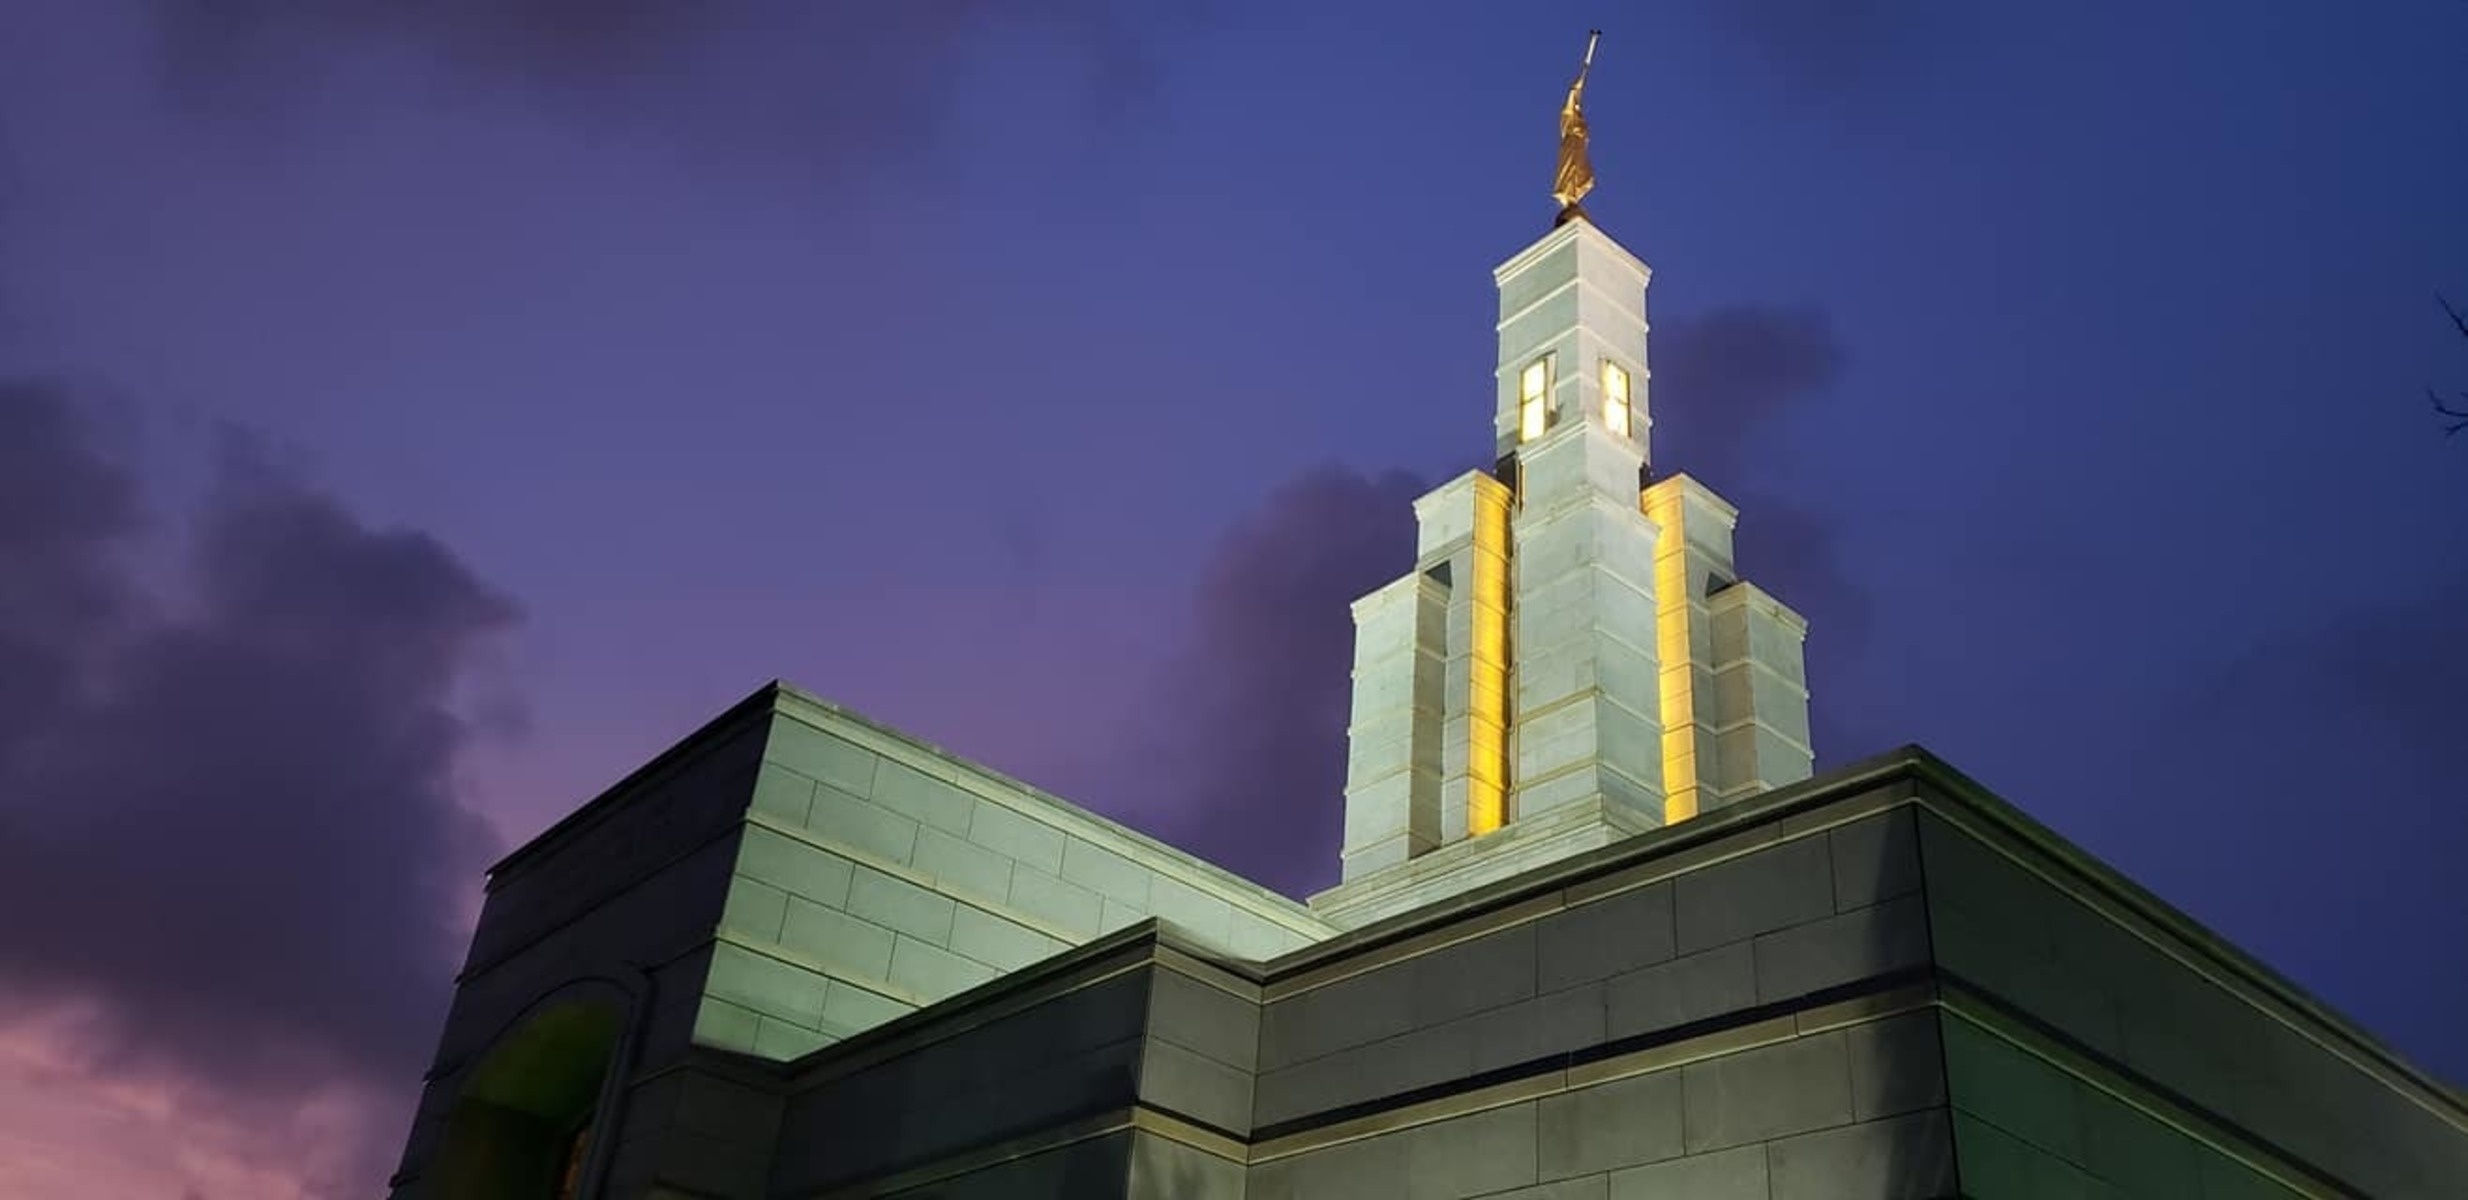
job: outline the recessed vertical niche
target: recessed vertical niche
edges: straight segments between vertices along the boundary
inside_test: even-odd
[[[608,1003],[575,1001],[554,1005],[531,1016],[492,1047],[470,1073],[450,1113],[435,1169],[439,1194],[463,1200],[572,1200],[580,1196],[598,1117],[597,1109],[623,1026],[623,1012]]]

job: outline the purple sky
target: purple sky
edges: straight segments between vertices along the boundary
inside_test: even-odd
[[[1607,28],[1592,100],[1600,223],[1654,265],[1656,458],[1739,501],[1745,569],[1808,615],[1822,761],[1919,741],[2454,1079],[2468,1077],[2468,895],[2449,879],[2468,841],[2461,680],[2468,677],[2468,441],[2443,438],[2422,389],[2468,385],[2468,354],[2433,300],[2468,293],[2468,105],[2460,103],[2468,9],[2450,0],[2318,6],[1826,2],[1165,4],[951,0],[824,6],[790,0],[20,0],[0,21],[0,1196],[363,1196],[391,1164],[485,863],[771,676],[784,677],[1299,893],[1334,880],[1349,598],[1404,569],[1414,493],[1488,453],[1493,266],[1546,229],[1553,112],[1585,28]]]

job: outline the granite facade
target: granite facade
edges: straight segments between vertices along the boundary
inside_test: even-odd
[[[1495,1198],[1842,1200],[2041,1197],[2441,1197],[2468,1174],[2468,1106],[2272,975],[1923,754],[1908,751],[1524,871],[1410,912],[1305,939],[1306,919],[1162,856],[1125,855],[1070,809],[1043,820],[863,735],[805,720],[783,737],[773,711],[673,761],[635,794],[671,813],[716,812],[741,787],[738,818],[672,818],[690,843],[665,857],[618,849],[611,817],[560,833],[571,850],[642,868],[552,924],[509,911],[486,916],[396,1195],[497,1195],[441,1191],[458,1113],[489,1089],[493,1044],[640,949],[663,948],[628,992],[590,993],[630,1014],[595,1107],[589,1195],[754,1198],[1027,1196]],[[1217,914],[1250,913],[1293,934],[1286,950],[1238,954]],[[938,978],[902,965],[912,943],[976,965]],[[838,986],[899,1001],[834,1024]],[[1224,906],[1168,901],[1193,921],[1158,917],[1167,880]],[[807,1041],[766,1041],[771,1021],[803,1031]]]

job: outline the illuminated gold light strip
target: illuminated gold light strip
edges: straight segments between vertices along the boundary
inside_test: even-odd
[[[1699,805],[1690,621],[1692,616],[1689,593],[1683,495],[1676,487],[1653,487],[1644,493],[1645,512],[1659,527],[1654,570],[1656,592],[1666,825],[1697,816]]]
[[[1506,822],[1509,568],[1508,558],[1510,493],[1505,485],[1483,478],[1474,489],[1475,508],[1471,562],[1471,642],[1468,711],[1467,829],[1469,836],[1480,836],[1500,828]]]

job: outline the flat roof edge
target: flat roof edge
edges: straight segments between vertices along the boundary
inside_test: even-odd
[[[776,678],[693,730],[559,820],[499,858],[485,873],[492,882],[611,814],[624,797],[661,774],[740,733],[759,717],[776,713],[781,697],[793,691]]]

